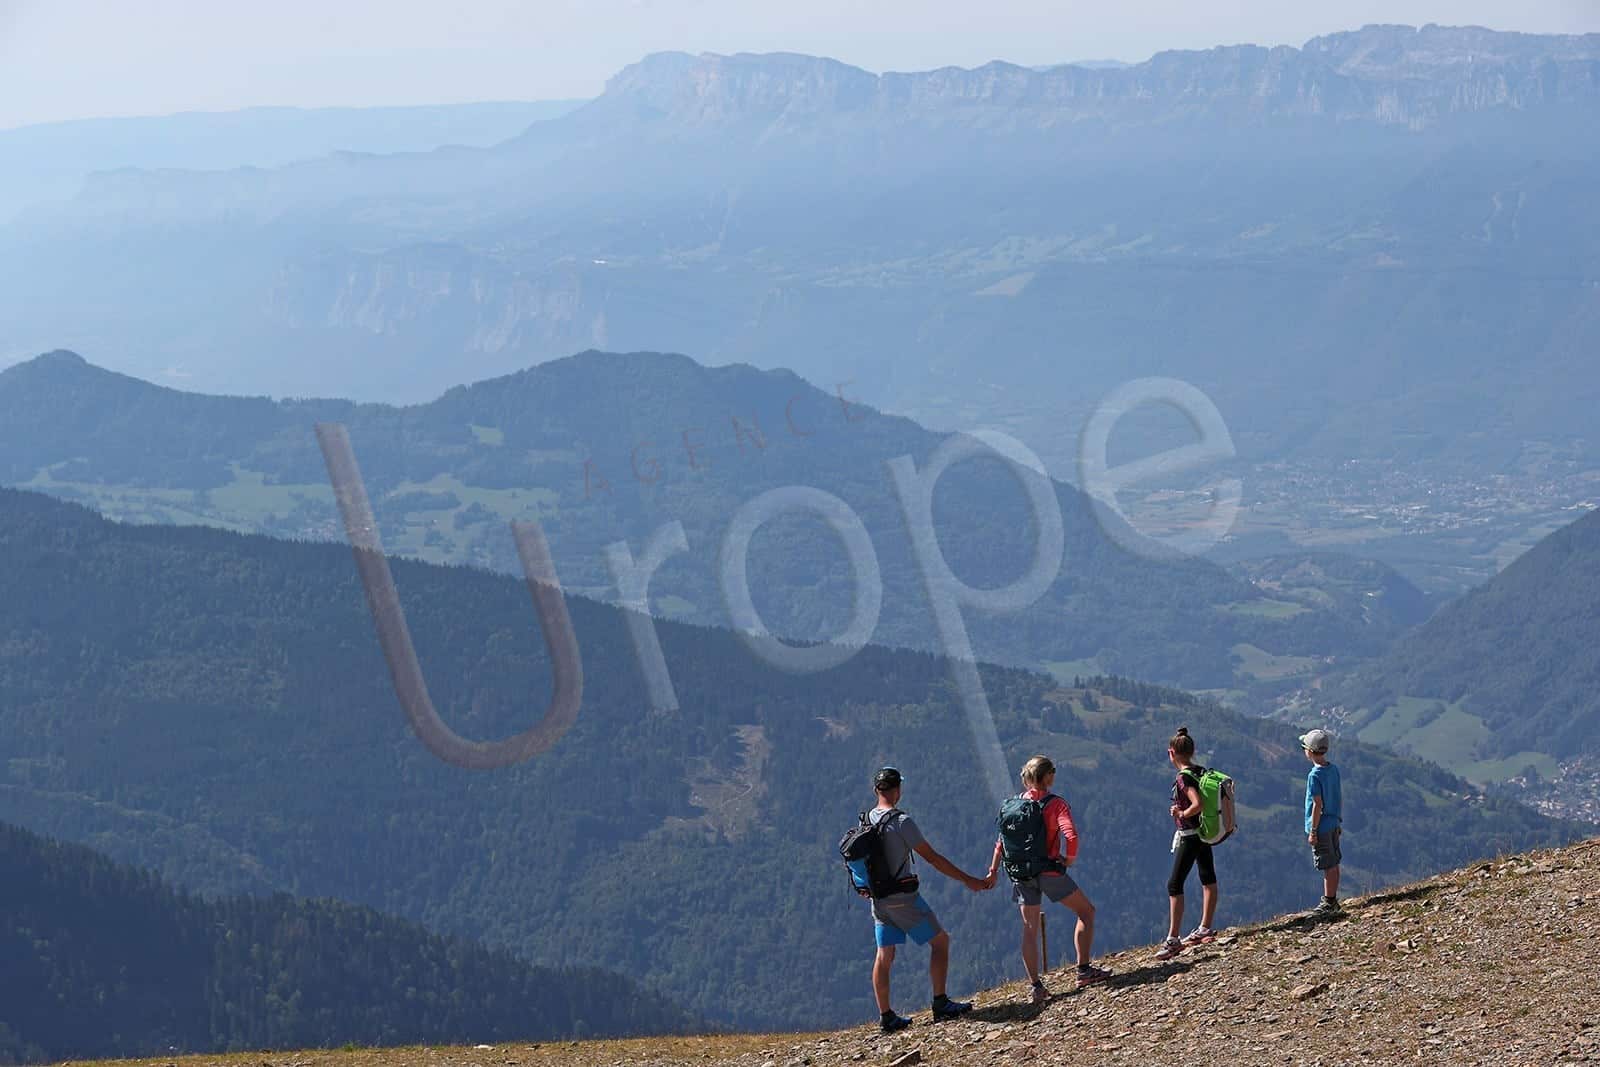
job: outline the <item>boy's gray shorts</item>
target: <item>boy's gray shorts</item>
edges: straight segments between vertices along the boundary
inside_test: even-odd
[[[1315,868],[1320,871],[1325,871],[1340,865],[1342,860],[1340,841],[1343,829],[1337,829],[1331,835],[1319,834],[1317,843],[1311,846]]]

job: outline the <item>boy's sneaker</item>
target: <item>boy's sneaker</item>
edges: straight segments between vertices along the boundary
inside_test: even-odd
[[[1184,945],[1191,946],[1214,942],[1218,936],[1211,927],[1199,926],[1182,940]]]
[[[1186,942],[1177,938],[1169,937],[1155,954],[1155,959],[1162,961],[1170,960],[1184,952],[1187,947]]]
[[[1330,916],[1342,913],[1343,909],[1335,898],[1323,897],[1315,908],[1313,908],[1311,914],[1319,916]]]
[[[1035,980],[1032,984],[1031,997],[1032,1003],[1036,1005],[1046,1003],[1050,997],[1050,993],[1041,980]]]
[[[935,999],[932,1005],[932,1017],[935,1022],[944,1021],[958,1017],[972,1010],[973,1006],[972,1002],[963,1002],[952,1000],[947,997],[941,997]]]
[[[1111,971],[1090,965],[1077,967],[1076,984],[1080,988],[1105,982],[1113,976]]]
[[[880,1022],[880,1029],[882,1033],[889,1034],[897,1032],[911,1026],[913,1022],[911,1018],[900,1016],[892,1011],[882,1014]]]

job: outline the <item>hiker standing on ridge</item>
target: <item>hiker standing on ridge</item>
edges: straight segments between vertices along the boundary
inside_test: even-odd
[[[1026,763],[1020,774],[1024,792],[1004,803],[996,822],[1000,831],[984,886],[994,886],[1002,862],[1013,883],[1012,900],[1019,905],[1023,925],[1021,951],[1035,1003],[1041,1003],[1050,997],[1040,971],[1040,929],[1042,901],[1047,898],[1064,905],[1076,915],[1075,944],[1077,959],[1076,985],[1082,987],[1110,979],[1111,972],[1090,964],[1095,908],[1066,870],[1077,860],[1078,836],[1067,802],[1050,791],[1055,779],[1055,766],[1046,756],[1035,756]]]
[[[919,891],[913,855],[921,856],[930,866],[976,892],[992,887],[953,864],[929,844],[913,820],[897,806],[901,798],[903,778],[899,770],[886,766],[875,773],[874,783],[877,805],[871,812],[862,814],[863,832],[870,832],[871,846],[867,856],[847,863],[858,892],[871,898],[877,948],[873,971],[873,985],[883,1033],[892,1033],[911,1025],[912,1020],[891,1010],[890,974],[898,946],[910,940],[930,947],[929,971],[933,994],[932,1017],[935,1022],[958,1017],[972,1009],[972,1003],[950,1000],[946,994],[950,938]]]
[[[1332,738],[1324,729],[1314,729],[1299,737],[1302,748],[1313,766],[1308,774],[1305,801],[1305,829],[1316,869],[1323,874],[1323,895],[1312,914],[1331,915],[1341,911],[1337,896],[1340,878],[1342,822],[1342,789],[1339,768],[1326,758]]]
[[[1174,862],[1167,887],[1169,896],[1169,934],[1156,955],[1157,960],[1169,960],[1182,953],[1187,947],[1216,940],[1213,923],[1218,901],[1218,891],[1212,846],[1201,835],[1202,798],[1199,781],[1204,770],[1193,763],[1195,744],[1186,727],[1180,727],[1169,743],[1169,760],[1178,772],[1173,784],[1170,811],[1176,825],[1173,841]],[[1202,892],[1202,917],[1199,926],[1186,937],[1179,937],[1185,906],[1184,887],[1189,873],[1198,864]]]

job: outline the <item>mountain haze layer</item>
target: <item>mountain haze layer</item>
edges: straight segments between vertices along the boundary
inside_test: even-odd
[[[600,98],[494,148],[328,158],[272,170],[206,174],[127,172],[103,178],[53,216],[10,227],[0,308],[13,323],[12,358],[60,345],[117,355],[116,368],[218,391],[419,401],[448,387],[589,347],[686,351],[705,361],[791,367],[814,381],[854,380],[863,400],[952,427],[1002,420],[1053,464],[1071,464],[1083,417],[1117,385],[1145,375],[1191,380],[1216,400],[1245,455],[1329,462],[1354,455],[1499,471],[1553,447],[1596,460],[1585,419],[1600,398],[1590,364],[1600,308],[1600,213],[1588,191],[1600,183],[1600,37],[1540,37],[1467,28],[1375,26],[1289,48],[1233,47],[1163,54],[1126,69],[1010,67],[879,75],[806,55],[654,55],[616,75]]]
[[[32,125],[0,130],[0,223],[45,203],[66,201],[76,194],[90,175],[133,168],[144,170],[221,170],[242,167],[275,167],[336,152],[388,153],[429,150],[446,144],[488,146],[524,132],[529,125],[570,111],[582,101],[504,102],[427,107],[325,108],[258,107],[229,112],[190,112],[167,116],[73,120]]]

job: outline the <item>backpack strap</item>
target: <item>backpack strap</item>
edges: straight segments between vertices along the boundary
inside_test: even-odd
[[[1201,777],[1205,770],[1193,764],[1179,769],[1179,777],[1188,781],[1200,798],[1203,806],[1203,795],[1201,791]],[[1196,837],[1201,833],[1198,826],[1188,829],[1183,829],[1181,823],[1176,831],[1174,840],[1175,844],[1179,838]]]
[[[897,807],[892,807],[879,818],[873,821],[873,825],[882,833],[885,829],[884,824],[892,821],[895,816],[905,817],[906,813]],[[907,848],[907,869],[915,868],[916,863],[916,855],[914,850]]]
[[[874,819],[870,819],[870,824],[880,828],[886,823],[891,821],[896,816],[904,816],[905,814],[901,809],[894,807],[884,812],[881,817]],[[863,813],[863,818],[867,817],[872,813]]]
[[[1047,863],[1046,869],[1063,874],[1066,870],[1065,859],[1048,859],[1049,839],[1049,826],[1048,821],[1044,819],[1044,812],[1047,811],[1052,800],[1060,800],[1065,806],[1066,802],[1060,795],[1050,792],[1040,801],[1041,807],[1041,819],[1045,822]]]

